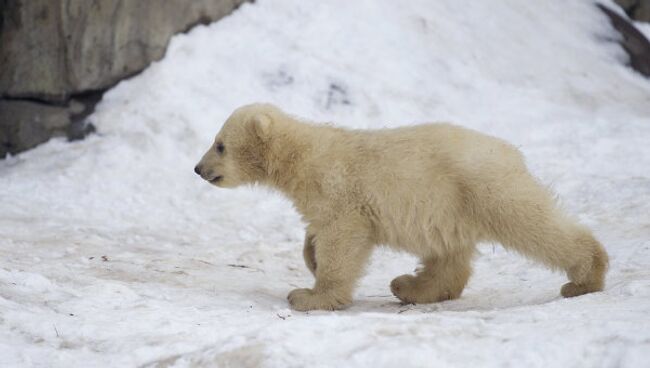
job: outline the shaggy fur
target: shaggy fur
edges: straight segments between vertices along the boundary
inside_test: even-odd
[[[406,274],[393,279],[390,286],[394,296],[407,303],[428,303],[459,298],[471,274],[471,262],[477,242],[494,241],[548,267],[565,271],[570,281],[561,288],[561,295],[569,297],[602,290],[608,259],[605,250],[586,228],[578,224],[559,210],[549,192],[529,174],[519,150],[503,141],[471,130],[447,124],[429,124],[392,129],[360,131],[305,123],[270,105],[256,104],[239,108],[228,119],[212,145],[195,169],[204,179],[220,187],[234,187],[244,184],[257,183],[275,188],[291,199],[307,225],[303,254],[306,264],[316,279],[314,287],[294,290],[287,296],[291,306],[296,310],[339,309],[351,304],[354,288],[374,247],[381,244],[412,253],[421,259],[422,266],[414,275]]]

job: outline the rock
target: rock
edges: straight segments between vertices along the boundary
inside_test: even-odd
[[[63,134],[70,121],[70,116],[68,110],[65,106],[61,107],[41,104],[33,102],[23,101],[0,100],[0,158],[4,158],[8,152],[12,154],[34,147],[47,140],[54,135]]]
[[[646,22],[650,22],[650,0],[615,0],[616,3],[623,8],[630,18],[636,21]]]
[[[642,0],[634,10],[632,14],[632,18],[637,21],[644,22],[650,22],[650,0]]]
[[[162,58],[171,35],[186,30],[196,24],[213,22],[229,13],[244,0],[106,0],[89,2],[85,0],[0,0],[0,45],[0,94],[4,96],[33,98],[58,102],[65,101],[70,95],[81,92],[104,89],[124,78],[140,71],[153,61]]]
[[[622,36],[621,45],[629,55],[630,59],[630,66],[646,77],[650,77],[650,41],[624,17],[601,4],[596,4],[609,18],[615,29],[620,32]]]
[[[31,101],[17,100],[0,100],[0,159],[5,157],[7,153],[14,154],[32,148],[54,136],[64,136],[71,140],[81,139],[90,133],[95,132],[95,127],[84,119],[95,104],[86,106],[78,101],[71,102],[69,106],[64,105],[58,106]]]
[[[76,0],[0,0],[0,158],[31,148],[55,135],[65,135],[71,140],[83,138],[95,128],[85,120],[102,96],[103,91],[119,81],[140,71],[163,56],[170,38],[176,33],[185,31],[197,24],[205,24],[215,21],[228,14],[246,0],[106,0],[98,1]]]
[[[627,12],[631,10],[634,6],[636,6],[639,1],[640,0],[615,0],[616,3],[620,6]]]
[[[28,95],[47,95],[54,100],[62,98],[64,93],[65,77],[65,59],[60,51],[64,48],[63,39],[59,35],[59,26],[56,20],[57,14],[52,13],[58,10],[55,4],[48,5],[46,1],[39,0],[35,1],[4,1],[4,5],[0,5],[2,18],[0,33],[0,65],[4,66],[0,70],[0,94],[13,96]]]

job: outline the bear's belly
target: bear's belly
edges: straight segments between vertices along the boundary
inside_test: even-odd
[[[443,250],[439,245],[442,243],[441,231],[430,217],[420,216],[416,215],[418,211],[414,211],[414,213],[410,215],[397,216],[393,215],[385,216],[377,224],[379,243],[400,251],[404,251],[422,257],[440,255]]]
[[[474,228],[468,225],[463,217],[459,215],[452,215],[452,211],[441,210],[430,203],[419,205],[405,206],[401,208],[385,208],[381,211],[374,224],[377,231],[378,244],[386,245],[394,249],[410,253],[422,258],[437,257],[456,252],[458,247],[472,247],[478,237]]]

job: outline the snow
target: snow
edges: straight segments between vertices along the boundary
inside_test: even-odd
[[[608,367],[647,367],[650,355],[650,82],[625,66],[626,57],[609,22],[590,1],[414,1],[396,3],[389,0],[329,1],[257,0],[219,22],[174,37],[164,59],[108,92],[90,119],[99,131],[84,141],[69,143],[55,139],[31,151],[0,161],[0,366],[66,367],[105,366],[195,367],[230,366],[295,367],[299,366]],[[191,171],[232,109],[253,101],[268,101],[305,118],[359,128],[391,127],[427,121],[450,121],[510,140],[522,150],[532,171],[558,193],[564,207],[592,229],[611,255],[606,291],[565,300],[558,295],[565,278],[491,244],[482,245],[472,278],[461,299],[430,305],[400,305],[387,288],[392,278],[415,269],[416,259],[386,250],[377,251],[357,291],[355,303],[346,311],[301,313],[290,310],[284,297],[293,288],[311,286],[312,278],[303,263],[301,252],[304,226],[289,202],[265,188],[217,189],[205,183]]]

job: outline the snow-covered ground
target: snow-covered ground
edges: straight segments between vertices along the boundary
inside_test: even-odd
[[[0,161],[0,367],[188,366],[295,367],[447,366],[452,367],[650,367],[650,82],[624,66],[626,55],[616,43],[617,35],[591,1],[332,0],[325,1],[257,0],[220,22],[174,37],[165,59],[108,92],[91,119],[100,132],[81,142],[52,141],[26,153]],[[260,188],[220,190],[205,183],[191,171],[226,117],[236,106],[256,101],[272,102],[293,113],[315,120],[362,128],[391,127],[426,121],[450,121],[507,139],[522,149],[533,172],[558,193],[566,210],[591,227],[610,253],[611,264],[606,291],[570,299],[558,296],[566,276],[553,273],[495,245],[483,245],[471,280],[461,299],[430,305],[400,305],[387,288],[391,279],[416,267],[414,257],[378,250],[357,292],[355,304],[346,311],[300,313],[289,310],[285,297],[292,288],[311,286],[312,278],[301,260],[303,225],[287,200]]]

